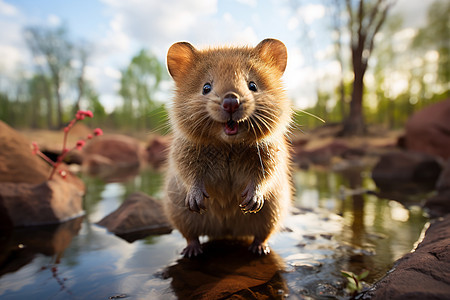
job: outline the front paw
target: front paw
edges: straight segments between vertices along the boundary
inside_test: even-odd
[[[240,204],[240,209],[245,213],[251,212],[249,213],[257,213],[263,207],[264,201],[263,195],[256,189],[254,183],[250,182],[244,190],[241,195],[244,199]]]
[[[203,184],[195,184],[189,191],[186,196],[185,200],[185,204],[189,209],[190,210],[194,212],[200,213],[206,210],[206,207],[204,203],[204,197],[209,198],[209,196]]]

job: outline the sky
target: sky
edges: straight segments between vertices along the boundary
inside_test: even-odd
[[[276,38],[284,42],[288,49],[288,63],[284,78],[286,90],[296,106],[302,108],[312,105],[316,98],[317,82],[321,79],[321,87],[332,86],[339,73],[339,66],[333,59],[332,42],[325,16],[327,11],[326,0],[141,0],[86,0],[68,1],[46,0],[0,0],[0,75],[0,85],[16,74],[26,74],[32,68],[33,62],[24,40],[23,28],[27,26],[67,26],[73,41],[86,41],[93,45],[88,61],[86,72],[87,79],[93,83],[95,90],[99,93],[102,104],[110,111],[122,101],[117,94],[120,84],[121,71],[142,48],[150,49],[164,64],[167,50],[171,44],[180,41],[188,41],[197,47],[224,45],[255,45],[265,38]],[[403,14],[405,34],[411,35],[411,31],[425,24],[427,7],[432,0],[398,0],[391,13]],[[163,92],[158,94],[159,101],[169,101],[171,85],[170,81],[163,84]],[[300,3],[294,8],[293,2]]]

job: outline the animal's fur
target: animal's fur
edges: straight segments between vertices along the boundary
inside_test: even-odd
[[[197,237],[205,235],[213,238],[222,237],[254,237],[252,250],[259,253],[268,251],[266,241],[278,226],[291,201],[291,190],[289,148],[286,136],[291,118],[291,106],[282,87],[281,77],[286,67],[287,54],[285,46],[278,40],[266,39],[254,48],[222,48],[198,50],[188,43],[176,43],[169,50],[167,60],[169,71],[175,81],[176,91],[170,113],[170,118],[174,136],[169,155],[166,182],[166,212],[173,224],[186,238],[188,245],[184,252],[187,256],[196,255],[202,251]],[[231,115],[223,109],[223,99],[231,93],[239,97],[239,109]],[[237,134],[230,135],[223,129],[231,117],[239,125]],[[205,83],[210,83],[211,90],[208,94],[201,93]],[[257,91],[249,90],[249,82],[256,83]]]

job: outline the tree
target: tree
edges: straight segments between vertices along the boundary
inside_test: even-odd
[[[70,64],[72,57],[73,44],[68,40],[66,28],[62,27],[57,28],[35,27],[29,27],[25,29],[25,37],[28,45],[36,60],[45,59],[46,64],[46,68],[52,80],[53,90],[56,96],[57,114],[57,127],[59,128],[63,127],[62,93],[61,88],[65,74],[70,68]],[[41,65],[41,72],[45,74],[44,68]]]
[[[348,29],[350,33],[350,41],[352,65],[354,76],[350,106],[350,111],[348,116],[345,120],[341,135],[347,136],[352,135],[363,135],[366,131],[363,113],[363,104],[364,76],[366,72],[370,56],[374,47],[374,40],[376,35],[385,21],[388,12],[394,2],[387,0],[377,0],[376,3],[367,3],[363,0],[359,0],[356,4],[351,0],[346,0],[346,6],[348,17]]]
[[[148,119],[151,111],[157,108],[157,106],[153,98],[156,91],[163,77],[163,67],[156,57],[147,51],[143,49],[137,55],[133,57],[128,67],[122,71],[121,86],[119,93],[123,99],[122,113],[128,120],[127,124],[130,124],[142,129],[148,127],[149,122]]]
[[[346,99],[344,77],[344,59],[342,51],[343,47],[342,34],[342,17],[341,17],[343,10],[342,1],[338,0],[332,0],[331,5],[327,5],[327,7],[331,16],[331,25],[333,32],[334,36],[334,40],[335,56],[340,68],[340,72],[339,85],[337,92],[338,96],[338,101],[340,108],[341,119],[345,119],[346,113]]]
[[[52,126],[52,100],[51,93],[50,80],[45,76],[41,74],[35,74],[28,82],[28,91],[30,99],[31,109],[31,128],[37,128],[41,127],[41,122],[40,120],[43,114],[43,100],[46,100],[47,104],[46,109],[47,121],[47,125],[50,129]]]
[[[449,19],[450,11],[450,2],[445,0],[434,1],[429,8],[427,16],[427,25],[419,30],[412,43],[412,48],[416,50],[423,51],[420,55],[424,56],[428,50],[436,50],[439,55],[438,60],[437,80],[443,87],[446,92],[448,98],[450,89],[450,39],[450,17]]]
[[[86,89],[89,89],[89,87],[86,87],[85,72],[85,68],[87,63],[88,57],[88,48],[87,44],[81,44],[74,48],[74,54],[78,59],[78,71],[75,79],[77,88],[77,95],[73,109],[73,115],[80,109],[80,103],[85,93],[89,94],[91,91],[86,92]]]

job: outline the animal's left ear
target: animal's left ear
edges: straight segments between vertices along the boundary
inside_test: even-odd
[[[284,73],[287,63],[287,50],[285,45],[280,41],[276,39],[265,39],[258,44],[255,48],[256,53],[267,63],[281,72],[281,74]]]

